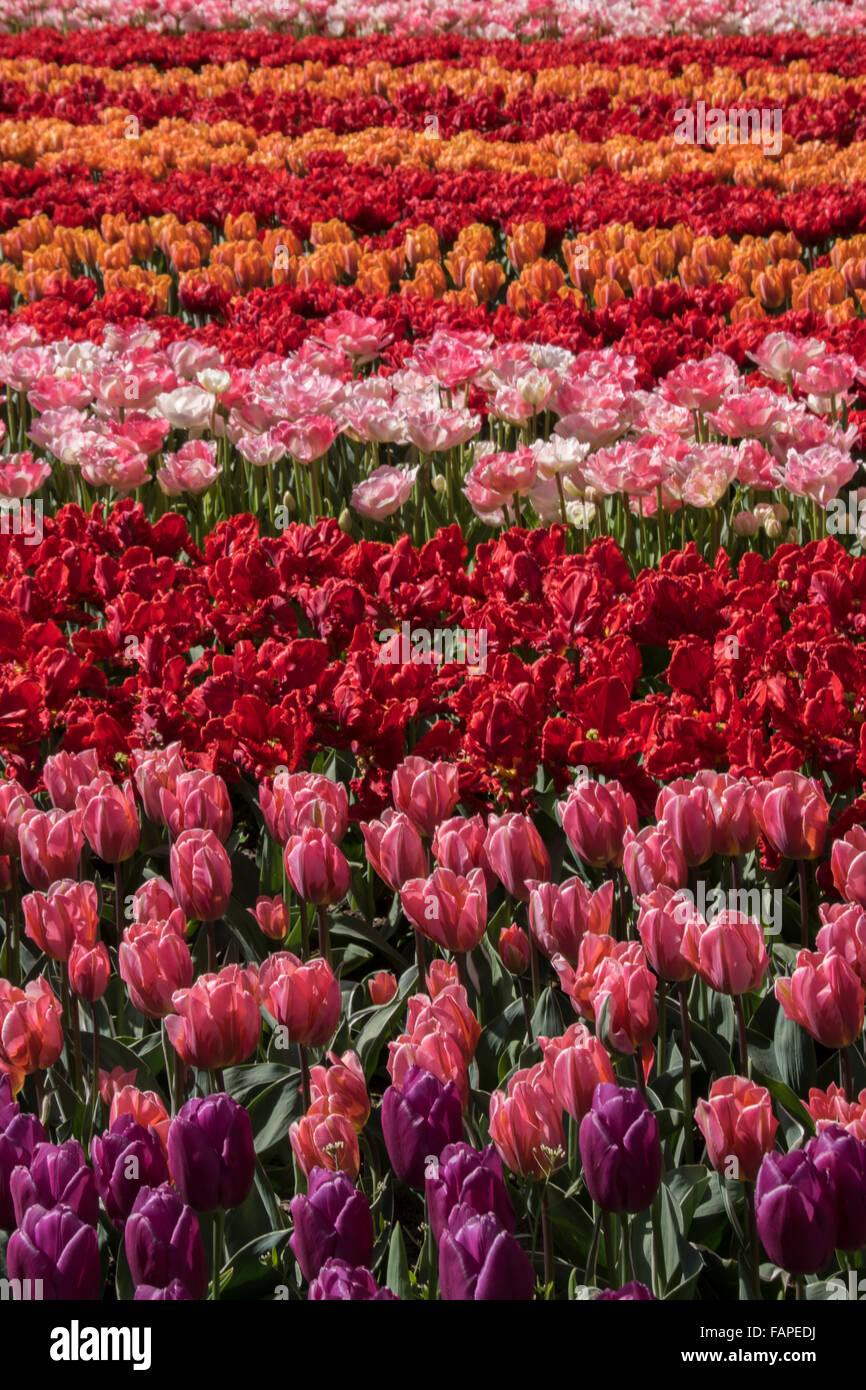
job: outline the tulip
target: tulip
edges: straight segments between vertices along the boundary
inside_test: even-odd
[[[491,1094],[489,1132],[501,1159],[511,1171],[525,1177],[547,1178],[565,1159],[565,1145],[561,1107],[554,1094],[552,1085],[544,1070],[544,1063],[537,1068],[518,1072],[510,1079],[506,1093],[497,1090]]]
[[[70,879],[76,875],[84,842],[81,826],[81,815],[78,811],[67,813],[57,810],[45,813],[34,810],[26,810],[21,817],[18,828],[18,838],[23,872],[29,884],[42,892],[59,879]]]
[[[501,1162],[491,1144],[481,1151],[463,1142],[446,1145],[437,1159],[429,1163],[425,1171],[425,1192],[431,1228],[438,1245],[446,1228],[450,1214],[459,1206],[466,1213],[481,1215],[492,1213],[501,1227],[513,1233],[518,1222],[504,1179]]]
[[[322,829],[335,844],[339,844],[345,836],[348,825],[348,797],[344,786],[320,774],[306,773],[278,773],[271,784],[263,783],[260,788],[260,804],[268,831],[272,838],[284,846],[291,836],[300,834],[307,828]]]
[[[618,867],[622,864],[624,836],[627,828],[636,833],[638,825],[637,814],[633,799],[616,780],[603,784],[587,778],[577,782],[571,790],[566,801],[558,803],[557,809],[561,823],[574,853],[584,862],[594,867]]]
[[[836,1225],[835,1248],[846,1251],[857,1251],[866,1243],[866,1143],[845,1130],[841,1125],[831,1125],[822,1129],[820,1133],[806,1145],[806,1151],[818,1170],[826,1173],[836,1212]]]
[[[178,777],[186,770],[181,756],[179,743],[172,743],[163,749],[152,751],[136,750],[132,756],[134,782],[141,798],[147,817],[156,824],[162,824],[162,810],[160,802],[160,793],[163,788],[174,789]]]
[[[862,983],[866,986],[866,912],[857,903],[828,905],[823,903],[818,909],[823,924],[818,933],[816,945],[819,952],[827,953],[834,951],[843,956]]]
[[[370,1102],[363,1070],[357,1054],[349,1049],[340,1058],[334,1053],[328,1053],[330,1067],[319,1065],[310,1068],[311,1110],[320,1113],[339,1113],[350,1119],[359,1134],[364,1128],[370,1115]]]
[[[456,765],[443,762],[431,763],[422,757],[408,756],[393,772],[391,781],[392,797],[397,811],[406,815],[422,837],[429,838],[433,836],[439,824],[449,818],[459,799],[458,770]]]
[[[146,1284],[139,1285],[135,1290],[134,1301],[193,1301],[192,1296],[180,1280],[174,1279],[164,1288],[159,1288],[155,1286]]]
[[[171,880],[178,903],[188,920],[209,922],[216,921],[225,914],[232,886],[232,874],[229,856],[212,830],[188,830],[182,832],[172,846],[170,856]]]
[[[602,961],[589,997],[595,1017],[597,1032],[602,1041],[620,1053],[631,1055],[641,1050],[656,1035],[658,1020],[655,998],[656,979],[643,961],[632,961],[611,956]]]
[[[631,1281],[617,1290],[605,1290],[597,1294],[594,1301],[654,1301],[655,1297],[649,1288],[639,1281]]]
[[[478,945],[485,933],[487,921],[487,894],[482,869],[471,870],[468,878],[463,878],[446,869],[436,868],[428,879],[417,878],[408,880],[400,889],[400,897],[404,912],[415,929],[442,947],[453,952],[468,952]]]
[[[759,788],[760,802],[758,814],[762,830],[770,844],[784,857],[796,860],[817,858],[822,853],[827,835],[830,807],[818,782],[794,771],[783,771],[775,774],[771,782],[762,783]]]
[[[661,886],[652,892],[641,897],[637,925],[638,933],[651,966],[661,980],[678,983],[693,978],[696,968],[682,953],[683,941],[688,921],[697,914],[691,898],[666,886]]]
[[[510,973],[517,976],[522,975],[529,967],[531,956],[531,948],[528,936],[515,922],[501,930],[498,943],[498,953],[503,964]]]
[[[576,1021],[561,1037],[550,1039],[541,1036],[539,1040],[556,1101],[578,1124],[589,1110],[596,1087],[603,1082],[613,1084],[616,1078],[610,1058],[602,1042],[591,1034],[585,1024]]]
[[[393,892],[397,892],[407,880],[425,876],[427,871],[427,859],[421,837],[415,827],[406,815],[386,810],[379,821],[372,821],[361,825],[367,858],[377,874]]]
[[[866,828],[857,824],[840,840],[836,840],[832,847],[831,858],[831,868],[835,885],[840,894],[850,903],[855,903],[866,910]]]
[[[75,943],[91,948],[97,943],[99,928],[99,902],[95,884],[65,879],[51,884],[46,894],[36,892],[29,894],[22,899],[26,935],[52,959],[66,961]]]
[[[540,949],[550,958],[560,953],[572,965],[576,964],[582,940],[587,933],[600,935],[609,933],[613,906],[614,886],[612,880],[607,882],[594,892],[590,891],[580,878],[572,877],[559,884],[530,881],[529,912],[530,929]]]
[[[120,1065],[109,1071],[98,1069],[98,1084],[101,1101],[106,1105],[110,1107],[114,1094],[125,1087],[133,1084],[137,1074],[137,1069],[126,1073]]]
[[[637,899],[663,885],[676,889],[683,888],[688,883],[688,869],[681,849],[664,826],[649,826],[635,834],[631,830],[627,830],[624,838],[623,869],[633,895]]]
[[[219,972],[200,976],[189,989],[178,990],[171,998],[177,1014],[166,1017],[165,1026],[170,1042],[187,1066],[216,1070],[244,1062],[257,1046],[261,1029],[255,971],[229,965]]]
[[[433,1000],[422,994],[411,996],[408,1002],[407,1029],[415,1038],[429,1031],[430,1025],[435,1025],[455,1040],[464,1063],[469,1066],[481,1035],[481,1028],[475,1015],[470,1008],[465,988],[458,984],[450,984],[438,991]]]
[[[91,783],[99,774],[98,755],[96,749],[87,749],[75,754],[62,751],[47,758],[42,766],[42,779],[51,801],[53,808],[68,812],[75,808],[77,791]]]
[[[726,1076],[713,1081],[708,1100],[699,1099],[696,1111],[697,1124],[706,1143],[709,1162],[722,1175],[743,1182],[754,1182],[759,1172],[764,1155],[773,1149],[778,1123],[773,1114],[771,1097],[768,1090],[746,1078],[738,1076]]]
[[[74,995],[93,1004],[105,994],[111,974],[111,965],[107,947],[100,941],[94,946],[90,948],[76,943],[71,950],[68,962],[68,975],[70,987]]]
[[[192,1300],[204,1298],[208,1283],[208,1265],[198,1221],[194,1211],[169,1184],[165,1183],[156,1188],[141,1187],[124,1228],[124,1250],[135,1287],[166,1289],[177,1279]]]
[[[51,1067],[58,1059],[63,1049],[62,1008],[46,979],[40,975],[21,990],[0,977],[0,1071],[9,1073],[13,1092],[17,1094],[26,1076]]]
[[[180,912],[172,887],[164,878],[156,876],[145,881],[133,894],[132,916],[134,922],[164,921],[171,919],[176,912],[180,918],[180,935],[185,933],[186,920]]]
[[[126,781],[122,788],[113,784],[100,786],[93,792],[86,786],[77,792],[76,805],[81,814],[81,826],[94,854],[107,863],[117,864],[130,858],[136,851],[140,838],[139,818],[131,781]]]
[[[338,1113],[309,1113],[290,1126],[289,1135],[291,1145],[300,1167],[307,1177],[317,1168],[345,1172],[354,1183],[360,1168],[360,1153],[357,1133],[350,1120],[345,1116]]]
[[[21,1225],[25,1213],[29,1208],[37,1205],[47,1210],[62,1205],[71,1208],[81,1220],[95,1227],[98,1220],[98,1197],[93,1173],[87,1165],[84,1150],[78,1142],[71,1139],[62,1144],[38,1143],[24,1165],[12,1169],[9,1185],[15,1220],[13,1224]]]
[[[247,1111],[228,1094],[218,1093],[202,1098],[194,1098],[187,1101],[173,1120],[168,1137],[168,1157],[173,1181],[187,1204],[199,1211],[211,1211],[239,1207],[250,1193],[255,1175],[255,1157],[252,1127]]]
[[[379,1288],[369,1270],[363,1267],[355,1268],[342,1259],[332,1258],[323,1265],[316,1279],[309,1286],[308,1301],[397,1301],[396,1296],[388,1288]]]
[[[837,1214],[828,1171],[816,1166],[808,1152],[801,1149],[784,1154],[768,1153],[764,1158],[757,1180],[755,1196],[755,1210],[758,1233],[765,1250],[774,1264],[794,1274],[816,1273],[828,1263],[833,1253],[837,1236]]]
[[[551,870],[549,856],[536,827],[528,816],[518,813],[508,813],[502,816],[490,816],[484,846],[490,866],[511,897],[528,902],[530,895],[529,880],[549,881]]]
[[[339,984],[327,962],[319,956],[303,964],[291,952],[280,952],[269,956],[259,971],[259,991],[261,1002],[278,1024],[287,1030],[289,1041],[307,1047],[320,1047],[333,1036],[339,1021],[342,1004]]]
[[[95,1301],[101,1297],[102,1279],[97,1233],[94,1225],[88,1224],[69,1206],[58,1205],[49,1209],[37,1204],[28,1208],[18,1229],[10,1236],[6,1253],[7,1275],[12,1280],[42,1280],[42,1298],[49,1300],[64,1301],[76,1300]]]
[[[18,1224],[11,1187],[11,1177],[19,1166],[29,1167],[37,1147],[48,1145],[48,1137],[37,1117],[27,1113],[21,1113],[18,1102],[3,1101],[0,1110],[0,1230],[9,1231]],[[0,1101],[5,1094],[11,1097],[9,1078],[0,1073]]]
[[[590,1110],[582,1120],[579,1133],[579,1146],[587,1188],[594,1201],[606,1212],[637,1213],[650,1205],[659,1187],[662,1169],[662,1158],[658,1123],[638,1091],[604,1083],[596,1088]]]
[[[110,1220],[117,1229],[122,1231],[142,1188],[155,1189],[170,1179],[168,1166],[162,1144],[154,1129],[142,1126],[131,1113],[124,1113],[112,1122],[109,1130],[91,1139],[91,1154],[98,1191]]]
[[[708,925],[697,916],[690,918],[683,939],[682,954],[693,966],[698,975],[717,992],[736,996],[760,989],[769,963],[761,923],[736,912],[719,912]]]
[[[284,861],[287,877],[293,889],[303,901],[321,905],[331,905],[346,896],[351,880],[350,868],[344,854],[323,830],[307,826],[300,834],[289,837],[284,853]]]
[[[344,1172],[314,1168],[310,1175],[306,1195],[298,1195],[289,1203],[294,1229],[290,1244],[304,1278],[310,1281],[316,1278],[326,1261],[337,1257],[352,1266],[368,1266],[372,1263],[374,1239],[373,1222],[367,1198],[354,1185]]]
[[[836,1124],[866,1143],[866,1087],[861,1091],[857,1100],[848,1101],[842,1088],[832,1082],[825,1092],[815,1088],[810,1089],[807,1107],[816,1123],[816,1129],[819,1135],[827,1126]]]
[[[287,936],[290,924],[288,910],[282,895],[277,895],[272,898],[261,896],[257,898],[255,908],[246,909],[254,918],[263,934],[272,940],[281,941]]]
[[[736,779],[727,774],[710,771],[697,772],[693,780],[694,785],[706,787],[710,794],[710,805],[714,822],[713,852],[728,856],[738,856],[749,852],[757,846],[761,828],[758,814],[760,795],[756,786],[745,779]]]
[[[470,818],[457,816],[440,822],[435,829],[432,842],[432,853],[439,867],[446,868],[463,877],[467,877],[472,868],[482,868],[488,893],[496,886],[497,879],[490,867],[484,846],[486,829],[482,816],[476,815]]]
[[[151,921],[133,924],[125,930],[118,954],[120,975],[127,987],[131,1002],[145,1017],[162,1018],[175,1011],[172,998],[177,991],[188,989],[193,983],[194,969],[190,951],[185,941],[168,922]]]
[[[225,843],[232,829],[233,815],[228,789],[222,777],[201,769],[194,769],[179,773],[172,787],[160,787],[158,795],[161,817],[173,840],[185,830],[204,829],[212,831],[220,842]]]
[[[398,981],[392,973],[383,970],[376,973],[368,982],[368,989],[373,1004],[380,1007],[390,1002],[398,992]]]
[[[152,1129],[159,1139],[165,1153],[167,1153],[167,1136],[171,1122],[164,1104],[155,1092],[143,1092],[131,1084],[117,1086],[110,1098],[109,1127],[113,1127],[117,1119],[122,1115],[131,1114],[142,1127]]]
[[[778,978],[775,984],[775,993],[785,1016],[807,1030],[816,1041],[829,1048],[846,1048],[862,1033],[864,1019],[864,985],[842,954],[832,950],[826,954],[803,950],[798,953],[796,970],[789,979]]]
[[[480,1214],[458,1205],[452,1211],[439,1242],[439,1279],[442,1298],[446,1301],[531,1301],[535,1286],[535,1275],[530,1261],[513,1235],[504,1227],[493,1213]]]
[[[0,780],[0,853],[10,856],[16,856],[19,851],[19,826],[26,812],[36,811],[36,806],[31,796],[17,780]]]
[[[420,1189],[424,1186],[425,1163],[429,1155],[438,1158],[447,1144],[456,1142],[463,1137],[462,1103],[457,1088],[452,1082],[445,1084],[438,1078],[414,1065],[409,1069],[401,1085],[392,1084],[384,1093],[381,1114],[383,1134],[391,1164],[398,1179],[410,1186]]]
[[[715,824],[709,794],[704,787],[692,787],[685,793],[672,793],[671,788],[665,788],[658,798],[656,809],[660,831],[670,837],[681,851],[686,865],[691,867],[703,864],[713,853],[715,834]]]

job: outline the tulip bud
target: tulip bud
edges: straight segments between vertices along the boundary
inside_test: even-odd
[[[579,1145],[587,1188],[592,1198],[605,1212],[636,1213],[649,1206],[658,1189],[661,1178],[662,1160],[658,1123],[638,1091],[604,1083],[596,1088],[591,1108],[580,1124]]]
[[[106,946],[101,941],[91,947],[79,944],[73,945],[68,962],[68,972],[70,987],[74,995],[92,1004],[105,994],[111,974],[110,958]]]
[[[198,1221],[194,1211],[167,1182],[156,1188],[141,1187],[124,1228],[124,1247],[132,1279],[137,1289],[143,1287],[166,1290],[177,1280],[192,1300],[204,1299],[208,1281],[208,1265]]]
[[[398,987],[397,979],[392,973],[381,970],[368,981],[368,988],[373,1004],[381,1007],[391,1001],[397,993]]]
[[[198,1211],[209,1211],[239,1207],[250,1193],[255,1175],[255,1157],[252,1127],[247,1110],[227,1094],[218,1093],[202,1098],[196,1097],[186,1102],[172,1122],[168,1137],[168,1158],[174,1183],[187,1203]]]
[[[463,1138],[462,1106],[458,1090],[452,1081],[444,1085],[441,1080],[418,1067],[410,1067],[401,1087],[392,1084],[385,1092],[382,1104],[382,1128],[389,1157],[396,1176],[401,1181],[418,1189],[423,1188],[426,1160],[431,1155],[438,1158],[447,1144],[454,1143]]]
[[[257,898],[255,908],[247,908],[248,913],[253,916],[262,932],[271,940],[281,941],[287,936],[290,924],[288,910],[282,896],[277,894],[274,898],[262,897]]]
[[[512,975],[521,975],[527,970],[530,962],[531,950],[529,938],[517,924],[513,923],[500,931],[498,946],[498,952],[504,966]]]
[[[123,1230],[141,1188],[156,1188],[169,1181],[169,1171],[163,1147],[155,1130],[142,1126],[131,1113],[123,1113],[112,1123],[110,1129],[101,1135],[94,1135],[91,1144],[91,1154],[98,1191],[109,1218],[117,1229]]]
[[[369,1266],[372,1261],[374,1235],[372,1218],[367,1198],[354,1185],[344,1172],[314,1168],[310,1175],[306,1194],[297,1196],[289,1203],[294,1229],[290,1244],[304,1278],[310,1281],[316,1278],[326,1261],[335,1257],[346,1261],[353,1266]]]

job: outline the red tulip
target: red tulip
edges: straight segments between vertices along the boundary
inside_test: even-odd
[[[52,959],[66,961],[75,943],[88,948],[94,947],[98,938],[99,926],[99,902],[95,884],[63,879],[51,885],[45,895],[35,891],[22,899],[26,935]]]
[[[279,941],[284,939],[288,934],[290,922],[288,912],[284,899],[280,894],[272,898],[262,896],[257,898],[255,908],[246,909],[254,918],[262,932],[270,939]]]
[[[518,813],[508,813],[501,816],[491,815],[488,819],[488,827],[484,846],[491,867],[511,897],[525,901],[530,897],[529,881],[550,879],[551,870],[549,856],[537,828],[528,816]]]
[[[75,995],[91,1003],[95,1002],[103,996],[107,988],[111,973],[110,959],[105,945],[100,941],[93,946],[74,944],[68,959],[68,971],[70,987]]]
[[[209,922],[219,920],[227,909],[232,883],[231,865],[227,853],[213,831],[196,829],[182,832],[172,846],[170,856],[170,868],[172,884],[179,904],[189,920]]]
[[[330,905],[342,899],[348,891],[351,879],[349,866],[344,854],[322,829],[307,827],[299,834],[290,836],[284,851],[284,862],[287,876],[293,889],[303,901],[321,905]]]
[[[699,1099],[696,1111],[697,1124],[706,1142],[709,1162],[717,1172],[743,1182],[755,1182],[766,1153],[774,1147],[778,1123],[773,1114],[771,1096],[767,1089],[742,1076],[726,1076],[713,1081],[708,1100]]]
[[[290,952],[279,952],[268,957],[259,971],[259,994],[262,1003],[278,1024],[287,1029],[289,1041],[310,1047],[320,1047],[333,1036],[339,1021],[342,1003],[339,984],[327,962],[318,956],[304,964]]]
[[[396,893],[407,880],[425,876],[427,872],[427,859],[422,840],[417,830],[405,814],[386,810],[379,821],[372,821],[361,825],[367,857],[379,877]]]
[[[396,978],[392,973],[381,970],[368,981],[368,989],[373,1005],[382,1006],[390,1002],[395,996],[398,990],[398,983]]]
[[[554,1096],[550,1080],[543,1075],[544,1063],[537,1068],[517,1073],[509,1082],[507,1092],[493,1091],[490,1100],[490,1136],[503,1162],[514,1172],[524,1177],[547,1178],[565,1159],[565,1147],[561,1105]]]
[[[558,803],[557,809],[562,826],[574,852],[582,861],[595,867],[618,866],[622,865],[623,845],[626,828],[637,831],[638,821],[634,800],[616,780],[605,784],[584,778],[572,787],[565,802]]]
[[[797,968],[789,979],[776,979],[775,993],[785,1015],[804,1028],[822,1045],[829,1048],[843,1048],[849,1046],[862,1032],[864,1020],[864,985],[842,955],[832,950],[826,953],[803,950],[797,955]]]
[[[458,772],[456,765],[443,762],[431,763],[422,757],[408,756],[395,770],[391,778],[392,797],[397,811],[407,815],[419,834],[427,838],[432,837],[438,825],[450,816],[459,799]]]
[[[33,888],[43,891],[59,879],[71,879],[77,872],[84,841],[79,811],[67,813],[56,810],[45,813],[34,810],[25,811],[20,820],[18,828],[19,845],[24,876]]]
[[[453,952],[468,952],[478,945],[485,933],[487,921],[487,896],[483,872],[478,868],[471,870],[467,878],[460,877],[447,869],[437,868],[428,879],[417,878],[407,881],[400,890],[401,904],[408,919],[417,930],[442,947]]]
[[[194,974],[192,958],[185,940],[169,922],[152,921],[147,923],[136,923],[125,929],[119,951],[119,973],[127,987],[131,1002],[145,1017],[162,1018],[176,1011],[171,998],[177,991],[187,989],[192,985]]]
[[[682,954],[693,966],[702,979],[717,992],[735,996],[760,989],[769,963],[761,924],[738,912],[722,911],[707,924],[697,916],[690,918],[683,939]]]
[[[241,1064],[257,1047],[261,1029],[255,969],[231,965],[217,973],[201,975],[190,988],[177,991],[171,998],[177,1013],[166,1017],[165,1026],[169,1039],[183,1061],[189,1066],[210,1070]]]
[[[759,788],[761,800],[758,813],[763,832],[770,844],[784,857],[797,860],[817,858],[822,853],[827,835],[830,808],[820,784],[814,780],[792,771],[783,771],[775,774],[771,782],[762,783]]]
[[[300,1167],[307,1178],[315,1167],[346,1172],[353,1181],[357,1178],[360,1167],[360,1153],[357,1134],[350,1119],[339,1113],[310,1113],[290,1126],[289,1135],[291,1145]]]
[[[592,893],[581,880],[575,876],[557,884],[529,881],[529,924],[537,945],[548,958],[560,953],[571,964],[576,964],[582,940],[587,933],[600,935],[609,933],[613,906],[614,885],[610,880]]]

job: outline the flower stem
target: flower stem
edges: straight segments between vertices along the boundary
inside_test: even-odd
[[[542,1187],[541,1204],[541,1217],[543,1256],[544,1278],[545,1288],[550,1287],[554,1281],[553,1242],[547,1186],[546,1181]]]
[[[742,1071],[742,1076],[750,1077],[750,1066],[745,1018],[742,997],[741,995],[734,995],[733,1000],[737,1022],[740,1058]]]
[[[220,1295],[220,1277],[223,1251],[224,1235],[225,1211],[220,1206],[214,1214],[213,1227],[212,1289],[212,1301],[219,1301]]]
[[[749,1240],[749,1254],[753,1299],[759,1301],[761,1297],[760,1280],[760,1256],[757,1225],[754,1205],[755,1183],[750,1181],[745,1184],[745,1200],[746,1224]]]
[[[801,859],[798,862],[798,870],[801,922],[801,944],[804,949],[810,949],[810,941],[808,911],[808,890],[805,860]]]
[[[327,908],[320,904],[317,908],[317,920],[319,949],[321,954],[329,965],[331,964],[331,950]]]
[[[683,1088],[684,1120],[685,1153],[687,1163],[692,1165],[694,1157],[691,1062],[691,1035],[687,993],[685,983],[681,981],[678,986],[682,1036]]]
[[[310,1071],[306,1047],[302,1044],[298,1044],[298,1052],[301,1077],[304,1111],[305,1113],[309,1110],[311,1102],[311,1080]]]

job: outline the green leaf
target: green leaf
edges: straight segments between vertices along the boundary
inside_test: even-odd
[[[395,1226],[390,1240],[386,1278],[387,1287],[400,1299],[407,1300],[411,1295],[411,1284],[407,1256],[401,1227],[399,1221]]]
[[[798,1095],[806,1095],[816,1084],[816,1062],[814,1042],[808,1032],[786,1016],[780,1007],[776,1017],[773,1037],[774,1051],[778,1064],[781,1080]]]
[[[757,1083],[766,1087],[774,1100],[784,1107],[789,1113],[810,1135],[815,1133],[815,1122],[803,1103],[785,1083],[774,1078],[766,1076],[757,1069],[753,1069],[753,1078]]]

